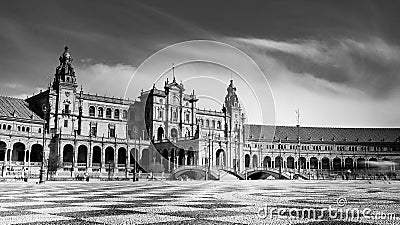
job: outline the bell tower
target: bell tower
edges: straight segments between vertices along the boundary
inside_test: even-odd
[[[227,94],[225,97],[225,105],[223,109],[226,114],[225,125],[225,132],[228,139],[231,144],[232,148],[232,152],[230,154],[232,155],[234,168],[241,170],[244,164],[241,159],[243,154],[243,148],[242,146],[244,141],[242,133],[243,129],[244,115],[242,115],[242,111],[237,94],[236,93],[236,88],[233,83],[233,80],[230,80],[230,83],[227,89]]]
[[[51,92],[49,101],[50,105],[50,111],[49,113],[53,120],[50,120],[50,127],[53,133],[56,134],[62,133],[67,134],[73,134],[75,129],[75,121],[79,111],[79,103],[77,97],[77,85],[75,72],[72,66],[72,62],[73,60],[69,52],[69,48],[65,45],[63,54],[59,58],[59,64],[56,68],[56,70],[53,83],[52,84]]]

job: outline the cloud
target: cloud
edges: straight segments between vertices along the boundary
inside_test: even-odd
[[[132,66],[123,64],[109,65],[102,63],[97,63],[95,64],[81,64],[76,67],[76,72],[78,84],[83,86],[84,92],[93,94],[104,95],[111,97],[124,97],[124,92],[129,79],[137,68]]]
[[[228,38],[229,41],[233,42],[240,47],[253,54],[257,55],[259,61],[263,62],[266,57],[268,59],[273,58],[295,75],[300,76],[309,75],[322,80],[335,84],[341,84],[356,89],[376,98],[384,98],[391,94],[400,85],[400,47],[389,43],[380,38],[374,37],[363,40],[357,40],[349,38],[320,40],[298,39],[284,42],[266,39],[246,38]]]

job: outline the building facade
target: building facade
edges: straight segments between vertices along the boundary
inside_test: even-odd
[[[184,175],[191,176],[190,171],[197,169],[201,173],[195,178],[200,179],[214,171],[224,171],[243,179],[264,179],[268,177],[318,179],[340,175],[348,171],[366,176],[399,172],[400,156],[400,128],[335,128],[271,126],[246,124],[246,119],[239,102],[233,80],[228,84],[224,104],[220,109],[211,110],[199,109],[197,105],[198,101],[194,91],[186,94],[183,83],[177,83],[174,76],[171,83],[167,78],[161,90],[156,87],[142,92],[137,101],[90,94],[79,88],[78,77],[72,65],[72,58],[66,46],[55,72],[54,79],[48,89],[24,100],[0,95],[0,161],[3,177],[20,177],[24,172],[37,177],[42,163],[51,177],[74,177],[80,174],[88,174],[93,177],[130,177],[134,171],[149,172],[154,170],[154,165],[161,165],[163,174],[171,174],[175,178]]]

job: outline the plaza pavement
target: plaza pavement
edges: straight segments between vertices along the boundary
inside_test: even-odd
[[[0,183],[0,224],[310,224],[400,224],[400,219],[380,218],[375,218],[371,215],[381,215],[393,213],[400,218],[400,182],[369,181],[340,181],[261,180],[257,181],[211,181],[207,182],[197,181],[171,181],[167,182],[157,181],[123,182],[101,182],[97,181],[83,182],[47,182],[41,186],[34,183]],[[358,220],[354,217],[350,219],[334,217],[321,210],[321,218],[305,218],[295,214],[296,210],[308,209],[312,208],[318,210],[331,207],[344,210],[357,208],[361,211],[370,207],[370,219],[363,217]],[[267,213],[272,209],[282,209],[282,217],[277,216],[277,210],[271,215]],[[290,208],[293,218],[287,217]]]

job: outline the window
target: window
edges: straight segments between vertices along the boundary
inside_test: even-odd
[[[122,118],[125,119],[127,119],[127,111],[125,110],[123,110]]]
[[[90,106],[89,109],[89,116],[90,116],[94,117],[95,115],[95,107],[94,106]]]
[[[215,128],[216,127],[216,123],[214,119],[212,122],[212,128]]]
[[[209,120],[206,120],[206,126],[208,129],[209,125]]]
[[[7,128],[7,130],[11,130],[11,125],[8,125]]]
[[[38,131],[38,133],[41,133],[41,128],[39,128]]]
[[[159,117],[162,121],[163,119],[163,112],[162,108],[159,112]]]
[[[97,135],[97,123],[91,123],[90,131],[90,135],[94,137],[98,136]]]
[[[25,131],[25,127],[22,127],[21,131],[22,130],[24,133]]]
[[[115,137],[115,125],[109,125],[109,136],[111,137]]]
[[[106,118],[111,118],[112,112],[113,111],[109,108],[107,108],[106,111]]]
[[[64,105],[64,113],[66,114],[70,114],[69,105]]]
[[[115,119],[119,119],[119,109],[115,109],[114,113],[114,117]]]
[[[221,121],[218,121],[217,124],[217,129],[221,129]]]
[[[68,127],[68,120],[64,120],[64,127]]]
[[[30,128],[28,126],[26,129],[26,132],[29,132],[30,130]]]
[[[190,114],[188,112],[186,115],[186,120],[188,124],[190,121]]]
[[[98,117],[102,118],[103,116],[103,109],[104,108],[100,107],[98,109]]]
[[[3,129],[5,130],[6,129],[6,125],[4,123],[3,125]]]
[[[21,131],[21,127],[19,125],[17,128],[18,131]]]

